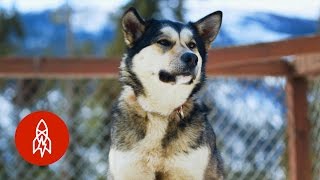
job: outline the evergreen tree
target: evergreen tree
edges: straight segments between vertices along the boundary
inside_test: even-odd
[[[23,34],[23,30],[18,12],[14,11],[15,12],[8,12],[3,9],[0,9],[0,56],[2,55],[6,55],[10,53],[14,52],[15,45],[12,40],[13,39],[19,39],[23,38],[24,32]]]

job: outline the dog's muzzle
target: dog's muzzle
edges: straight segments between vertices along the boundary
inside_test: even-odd
[[[193,81],[196,77],[194,71],[193,73],[189,72],[185,72],[179,73],[180,72],[175,73],[171,73],[165,70],[161,70],[159,73],[159,77],[160,81],[167,83],[176,84],[192,84]]]
[[[191,53],[187,52],[189,53],[184,53],[180,58],[179,63],[179,67],[172,71],[161,70],[159,73],[159,78],[162,82],[176,84],[192,84],[193,81],[196,77],[196,69],[198,61],[198,57],[195,54]]]

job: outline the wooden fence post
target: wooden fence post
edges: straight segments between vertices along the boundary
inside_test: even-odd
[[[286,87],[286,95],[288,111],[287,113],[288,119],[288,146],[289,174],[289,180],[311,180],[312,175],[311,174],[310,143],[310,138],[309,134],[310,130],[310,123],[308,119],[308,114],[307,91],[308,87],[307,81],[305,77],[288,77]]]

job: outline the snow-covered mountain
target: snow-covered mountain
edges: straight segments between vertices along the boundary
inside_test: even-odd
[[[317,21],[312,19],[295,17],[265,12],[247,12],[228,10],[224,12],[224,17],[221,31],[216,40],[213,46],[222,46],[239,45],[274,41],[287,38],[307,35],[315,33],[317,30]],[[66,54],[66,25],[53,22],[52,11],[46,10],[47,11],[40,12],[26,13],[21,15],[22,20],[26,35],[24,40],[20,47],[19,55],[49,55],[62,56]],[[94,51],[92,55],[100,56],[104,56],[107,45],[111,42],[114,37],[115,32],[114,25],[110,23],[96,31],[89,32],[84,30],[85,28],[78,26],[73,26],[75,47],[81,46],[85,43],[90,43]]]

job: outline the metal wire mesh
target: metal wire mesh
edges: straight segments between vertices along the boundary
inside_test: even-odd
[[[216,79],[211,81],[206,93],[208,97],[212,97],[208,103],[215,109],[208,114],[218,138],[218,144],[221,150],[225,164],[227,175],[226,179],[242,179],[246,180],[267,179],[286,179],[286,162],[284,154],[286,143],[285,133],[286,123],[285,117],[286,112],[284,86],[284,79],[278,78],[248,79],[234,79]]]
[[[99,179],[105,179],[107,168],[107,151],[109,144],[109,113],[111,104],[118,94],[119,90],[118,82],[115,80],[43,80],[31,79],[33,80],[6,80],[2,81],[0,101],[0,112],[1,116],[0,131],[0,179]],[[48,167],[39,167],[28,164],[16,153],[14,142],[14,136],[15,128],[20,120],[30,112],[37,110],[46,110],[54,112],[63,118],[68,126],[70,137],[70,144],[67,152],[63,158],[58,162]]]
[[[312,166],[313,178],[314,180],[318,180],[320,176],[320,77],[318,77],[310,80],[309,87],[308,101],[309,103],[309,116],[311,123],[311,147],[312,153],[311,151]]]
[[[106,179],[108,146],[110,145],[109,138],[110,107],[113,101],[117,97],[120,88],[117,80],[103,80],[99,79],[73,80],[7,79],[0,79],[0,112],[1,116],[0,127],[0,179]],[[286,108],[284,102],[285,97],[284,88],[284,79],[267,77],[259,79],[217,78],[208,80],[208,88],[198,96],[211,110],[208,116],[218,138],[218,145],[225,163],[227,179],[242,179],[246,180],[263,179],[286,179],[286,172],[287,162],[285,154],[286,140],[285,136],[286,120]],[[19,121],[30,112],[43,109],[51,111],[62,117],[68,126],[71,140],[68,151],[61,160],[47,167],[39,167],[28,164],[17,153],[14,143],[14,132]]]

